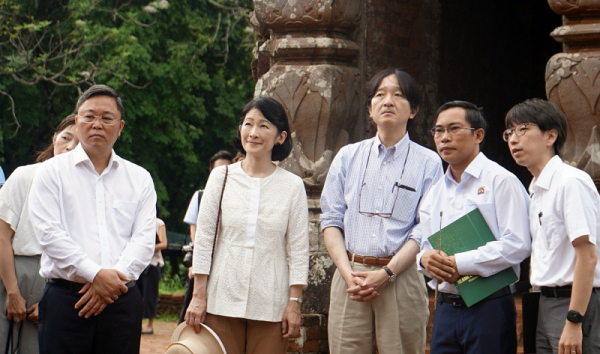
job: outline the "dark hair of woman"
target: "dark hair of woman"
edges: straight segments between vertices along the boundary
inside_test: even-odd
[[[36,162],[42,162],[48,160],[54,156],[54,143],[58,134],[59,134],[64,130],[69,127],[75,125],[75,120],[76,114],[70,114],[65,118],[61,121],[56,129],[52,139],[52,143],[45,149],[37,153]]]
[[[277,127],[278,133],[279,134],[284,131],[288,134],[283,144],[273,146],[271,161],[281,161],[288,157],[292,149],[292,139],[287,115],[283,106],[277,101],[269,97],[258,97],[247,104],[242,111],[239,123],[239,127],[241,127],[248,112],[254,109],[258,109],[267,120]],[[241,154],[245,156],[246,152],[242,146],[240,130],[238,129],[237,135],[233,141],[233,145]]]

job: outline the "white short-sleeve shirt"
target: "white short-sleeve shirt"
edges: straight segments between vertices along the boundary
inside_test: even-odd
[[[199,191],[196,191],[193,195],[190,201],[188,208],[184,217],[183,221],[189,225],[196,225],[199,209],[199,200],[198,202]]]
[[[29,194],[33,179],[40,164],[34,164],[17,168],[11,175],[0,190],[0,219],[9,224],[15,233],[12,243],[13,247],[14,255],[25,256],[41,255],[42,250],[36,238],[34,230],[29,218],[29,207],[28,202]]]
[[[598,220],[600,204],[600,197],[590,176],[584,172],[563,162],[559,157],[555,156],[547,163],[539,177],[533,179],[529,188],[531,199],[529,211],[529,217],[532,240],[531,271],[531,283],[535,289],[544,286],[552,287],[569,285],[573,283],[576,255],[572,242],[579,237],[588,235],[590,242],[596,245],[599,254],[597,238],[600,233],[600,224]],[[600,262],[597,262],[593,285],[600,288]]]

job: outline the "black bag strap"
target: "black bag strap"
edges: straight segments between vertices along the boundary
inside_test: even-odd
[[[198,192],[198,211],[200,210],[199,207],[200,209],[201,198],[202,200],[203,192],[205,190],[200,189],[196,192]]]
[[[220,222],[221,213],[221,209],[224,191],[228,175],[228,167],[226,164],[225,169],[226,169],[221,194],[219,203],[219,207],[216,226],[215,229],[214,240],[211,255],[211,264],[213,259],[214,255],[215,248],[217,240],[219,224]]]

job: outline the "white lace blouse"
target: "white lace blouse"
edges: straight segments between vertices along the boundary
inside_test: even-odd
[[[207,290],[207,312],[216,315],[274,322],[280,322],[289,300],[289,286],[294,285],[307,285],[309,259],[308,222],[308,210],[306,192],[301,178],[279,167],[267,178],[252,178],[243,171],[240,163],[230,165],[223,198],[219,233],[211,269],[211,255],[220,197],[226,168],[222,165],[213,170],[206,185],[198,217],[193,260],[193,274],[209,274]]]

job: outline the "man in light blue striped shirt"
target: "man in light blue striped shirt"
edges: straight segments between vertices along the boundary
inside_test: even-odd
[[[321,197],[321,223],[327,248],[337,268],[332,281],[328,331],[330,353],[371,353],[375,336],[379,353],[425,353],[426,325],[429,315],[427,294],[423,277],[416,272],[415,256],[419,251],[422,236],[419,228],[417,211],[420,202],[429,189],[443,174],[441,160],[437,154],[411,141],[407,132],[408,124],[418,112],[420,95],[417,84],[409,74],[397,69],[387,69],[373,76],[367,87],[367,97],[370,116],[377,126],[377,137],[343,147],[332,162]]]

